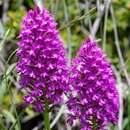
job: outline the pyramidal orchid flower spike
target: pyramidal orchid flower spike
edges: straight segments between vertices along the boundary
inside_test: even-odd
[[[113,123],[113,124],[117,123],[118,118],[119,106],[118,93],[116,89],[116,85],[115,80],[113,76],[112,70],[109,63],[106,58],[105,54],[102,51],[97,45],[96,42],[91,39],[87,39],[84,43],[79,52],[77,57],[73,59],[72,64],[72,71],[70,79],[70,81],[72,85],[72,94],[67,103],[70,113],[68,121],[72,124],[75,119],[80,119],[81,128],[82,126],[81,130],[106,130],[105,125],[106,127],[109,123]]]
[[[56,23],[49,13],[44,7],[42,11],[37,7],[35,9],[28,12],[24,19],[22,23],[22,28],[19,36],[20,40],[18,43],[19,49],[17,52],[17,57],[18,55],[19,59],[17,66],[17,71],[19,72],[20,76],[20,83],[22,87],[22,89],[26,90],[26,94],[24,97],[24,101],[25,99],[26,103],[31,104],[35,107],[35,109],[39,111],[43,111],[45,106],[45,104],[46,100],[49,104],[56,104],[61,102],[62,100],[62,96],[63,92],[67,92],[68,90],[68,82],[67,78],[68,74],[67,60],[65,56],[65,51],[63,47],[63,43],[60,38],[59,35],[58,31],[56,29]]]

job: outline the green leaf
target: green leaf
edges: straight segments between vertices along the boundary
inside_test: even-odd
[[[9,28],[5,33],[5,34],[1,42],[0,43],[0,53],[3,48],[3,46],[11,30]]]
[[[16,120],[12,113],[7,110],[3,110],[3,116],[7,119],[12,123],[14,123],[12,124],[16,123]],[[19,130],[17,123],[15,126],[15,130]]]
[[[6,92],[6,80],[1,80],[0,85],[0,106],[2,104],[4,96]]]

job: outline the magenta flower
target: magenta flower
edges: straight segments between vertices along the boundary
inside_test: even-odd
[[[37,7],[33,10],[29,11],[27,15],[24,19],[22,24],[22,28],[19,36],[20,38],[20,42],[18,43],[19,49],[17,53],[19,60],[17,66],[17,70],[20,74],[20,83],[23,89],[26,90],[26,96],[24,96],[26,103],[31,104],[39,111],[44,110],[44,105],[46,100],[49,104],[55,104],[60,102],[62,98],[61,97],[63,93],[68,91],[68,80],[67,75],[68,77],[67,59],[65,57],[65,51],[63,47],[63,43],[60,38],[59,35],[58,31],[56,29],[56,23],[52,17],[51,17],[46,9],[41,10]]]
[[[105,130],[105,126],[109,124],[110,123],[117,123],[118,117],[119,106],[118,93],[116,89],[116,85],[110,65],[101,49],[100,49],[94,41],[90,39],[87,39],[81,48],[79,52],[77,57],[72,61],[72,73],[70,79],[70,81],[72,85],[72,94],[67,103],[69,109],[71,113],[70,114],[69,119],[68,121],[72,124],[75,119],[79,119],[80,121],[81,126],[81,130]]]

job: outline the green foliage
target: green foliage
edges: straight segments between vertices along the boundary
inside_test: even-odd
[[[0,40],[0,68],[2,62],[4,69],[0,74],[0,130],[7,130],[8,128],[4,127],[8,124],[11,124],[9,130],[20,130],[20,117],[23,118],[25,117],[20,113],[24,113],[28,117],[34,117],[37,113],[30,107],[24,109],[19,112],[16,106],[23,103],[22,97],[22,93],[18,91],[19,84],[18,81],[18,75],[14,70],[16,63],[17,59],[15,55],[16,49],[17,48],[16,44],[18,40],[18,36],[21,26],[21,22],[26,13],[30,8],[34,8],[34,4],[33,0],[10,0],[9,6],[7,12],[7,21],[3,25],[5,33]],[[116,20],[116,24],[119,35],[119,38],[121,49],[127,70],[129,73],[129,79],[130,77],[130,30],[130,0],[112,0],[112,3]],[[105,49],[107,56],[111,63],[115,66],[119,73],[121,80],[119,84],[124,84],[123,87],[127,89],[125,89],[124,99],[124,103],[123,130],[130,130],[130,93],[124,76],[123,69],[120,65],[120,61],[114,41],[115,37],[113,31],[113,23],[111,15],[109,10],[108,14],[108,18],[106,24],[106,49]],[[68,27],[70,28],[71,36],[70,38],[72,50],[72,57],[74,57],[77,51],[86,37],[88,37],[90,33],[90,24],[89,19],[93,24],[98,15],[97,9],[96,11],[91,13],[84,18],[75,22],[71,25],[59,31],[60,31],[61,37],[65,43],[65,47],[68,48],[68,35],[67,31]],[[58,30],[62,27],[67,24],[65,16],[63,0],[47,0],[45,5],[55,18],[58,23]],[[68,21],[72,21],[78,17],[82,17],[88,9],[86,8],[84,0],[66,0],[67,13],[68,17]],[[97,32],[96,38],[102,39],[98,44],[102,47],[103,39],[104,15],[101,20],[99,28]],[[92,8],[96,6],[96,0],[91,0],[92,4]],[[111,130],[115,130],[115,127],[110,125]],[[3,53],[4,50],[4,55]],[[2,56],[2,61],[1,59]]]

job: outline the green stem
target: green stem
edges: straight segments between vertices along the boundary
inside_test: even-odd
[[[44,119],[45,129],[46,130],[51,130],[50,127],[49,114],[49,106],[47,101],[45,104]]]
[[[104,31],[103,36],[103,50],[106,51],[106,39],[107,35],[106,37],[107,33],[107,23],[108,17],[109,5],[107,3],[105,14],[104,26],[104,30],[103,33]]]
[[[92,130],[97,130],[97,126],[96,119],[97,118],[93,117],[92,124]]]
[[[128,102],[128,109],[127,109],[129,114],[128,115],[128,125],[129,123],[130,124],[130,95],[128,95],[128,100],[127,98]],[[128,129],[130,129],[130,126],[129,124],[127,130]]]
[[[91,9],[83,15],[81,16],[76,17],[71,21],[66,22],[68,23],[62,24],[64,25],[60,27],[59,30],[59,31],[64,30],[64,29],[72,26],[75,22],[83,20],[85,18],[87,18],[85,17],[94,12],[95,12],[96,8],[95,7]]]
[[[68,43],[68,61],[69,67],[71,64],[71,54],[72,50],[71,45],[71,29],[69,25],[67,29]],[[68,11],[66,0],[63,0],[63,3],[65,15],[65,20],[68,24],[69,20]]]

